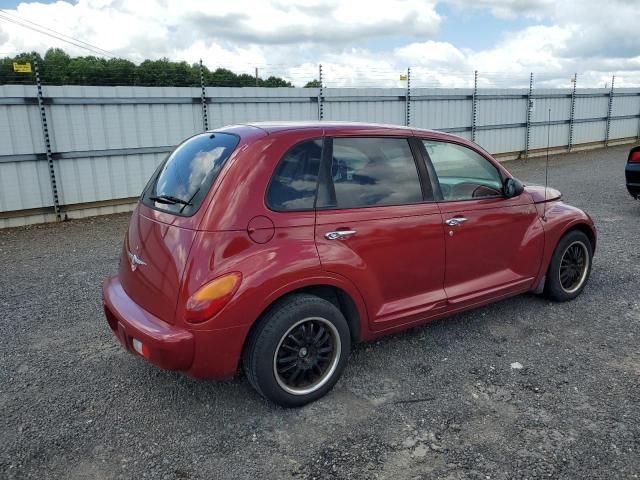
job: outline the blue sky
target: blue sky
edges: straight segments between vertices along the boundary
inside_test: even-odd
[[[211,3],[200,0],[147,0],[143,2],[115,0],[85,0],[70,2],[0,0],[0,55],[36,50],[42,53],[53,47],[63,48],[72,55],[112,55],[127,58],[135,62],[159,57],[196,62],[201,58],[211,68],[220,66],[250,73],[257,67],[266,74],[285,76],[295,82],[306,82],[321,62],[328,81],[336,86],[400,86],[398,73],[410,66],[424,86],[467,86],[472,71],[489,72],[480,79],[487,86],[520,86],[528,81],[529,72],[535,72],[540,86],[565,86],[573,73],[577,71],[583,86],[602,86],[615,72],[619,86],[640,84],[640,36],[636,34],[640,19],[640,8],[630,0],[608,0],[606,10],[599,0],[385,0],[382,9],[368,0],[239,0]],[[31,22],[100,49],[81,48],[15,23]]]
[[[487,49],[497,44],[502,38],[506,32],[515,32],[533,25],[546,23],[524,16],[518,16],[508,19],[497,17],[487,10],[477,10],[472,12],[464,13],[450,7],[446,4],[436,6],[436,11],[441,14],[444,18],[438,40],[449,42],[460,48],[481,49]]]
[[[24,2],[11,0],[0,0],[0,8],[14,8],[21,3],[25,3]],[[58,0],[40,0],[37,3],[49,4],[53,3]]]

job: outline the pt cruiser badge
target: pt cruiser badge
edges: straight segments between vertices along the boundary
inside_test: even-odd
[[[147,264],[139,257],[137,255],[127,251],[127,253],[129,260],[131,264],[131,270],[134,271],[136,270],[138,266],[146,266]]]

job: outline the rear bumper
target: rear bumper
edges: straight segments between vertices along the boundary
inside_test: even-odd
[[[242,348],[249,326],[212,330],[190,330],[164,322],[145,310],[133,301],[125,292],[117,276],[111,276],[104,281],[102,288],[104,310],[109,326],[120,343],[129,351],[144,358],[151,363],[162,369],[181,371],[195,378],[225,378],[233,375],[236,371]],[[145,347],[142,354],[134,349],[133,339],[139,340]]]
[[[106,279],[103,284],[103,302],[106,318],[111,329],[121,344],[132,353],[137,353],[133,346],[133,340],[137,339],[148,348],[148,354],[144,357],[151,363],[161,368],[172,370],[188,370],[193,363],[194,343],[194,338],[192,333],[184,329],[174,327],[162,321],[137,305],[126,293],[116,275]]]
[[[640,163],[627,163],[625,170],[626,184],[627,189],[630,194],[635,198],[640,198]]]

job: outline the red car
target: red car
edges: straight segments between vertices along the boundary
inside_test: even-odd
[[[122,250],[119,273],[103,283],[104,310],[110,327],[124,346],[159,367],[182,371],[196,378],[223,378],[235,374],[241,361],[249,381],[261,395],[283,406],[298,406],[322,397],[337,381],[346,364],[352,343],[371,339],[524,292],[544,293],[553,300],[564,301],[579,296],[589,276],[596,242],[595,225],[586,213],[562,202],[556,190],[522,184],[484,150],[466,139],[439,132],[389,126],[348,123],[290,123],[231,126],[191,137],[176,148],[152,176],[131,219]]]

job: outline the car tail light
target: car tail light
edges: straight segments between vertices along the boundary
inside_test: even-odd
[[[629,158],[629,163],[640,163],[640,150],[632,152]]]
[[[186,304],[186,311],[185,316],[187,321],[194,323],[202,322],[210,318],[221,310],[231,299],[239,287],[243,276],[238,272],[234,272],[217,278],[206,284],[196,291],[188,300]]]

